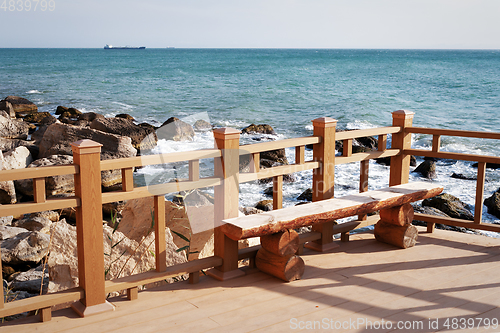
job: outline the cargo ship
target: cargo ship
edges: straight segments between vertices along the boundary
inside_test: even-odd
[[[147,47],[143,46],[138,47],[128,46],[114,46],[107,44],[104,47],[104,49],[144,49]]]

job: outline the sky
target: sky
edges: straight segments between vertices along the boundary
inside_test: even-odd
[[[140,46],[151,48],[175,47],[182,48],[336,48],[431,49],[500,49],[500,0],[180,0],[176,1],[166,0],[0,0],[0,48],[11,47],[101,48],[106,44]]]

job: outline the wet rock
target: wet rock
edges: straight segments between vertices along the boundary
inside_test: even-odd
[[[194,130],[197,131],[203,132],[204,131],[208,131],[212,130],[212,125],[208,122],[202,119],[200,119],[196,121],[193,126]]]
[[[10,265],[15,265],[29,263],[39,263],[48,253],[48,249],[50,238],[51,237],[47,234],[35,231],[33,232],[29,232],[21,233],[9,239],[1,241],[1,246],[2,250],[1,255],[2,261]]]
[[[422,206],[416,204],[412,205],[414,209],[414,212],[419,213],[436,216],[443,217],[448,217],[450,216],[446,214],[440,210],[434,207]],[[439,229],[460,232],[465,232],[470,229],[462,227],[451,226],[440,224],[435,224],[435,227]],[[427,223],[419,220],[413,220],[412,224],[422,226],[427,226]]]
[[[21,273],[15,276],[10,285],[13,291],[26,291],[26,292],[39,295],[41,292],[41,286],[42,288],[42,293],[45,294],[47,293],[49,282],[49,276],[48,269],[43,270],[42,264],[37,267]],[[41,283],[43,278],[43,284]]]
[[[16,114],[12,105],[10,102],[3,100],[1,101],[0,102],[0,111],[4,111],[12,118],[16,118]]]
[[[355,141],[357,141],[358,145],[361,146],[368,148],[372,150],[376,150],[378,146],[378,141],[375,137],[371,136],[366,137],[356,138]]]
[[[266,188],[263,192],[264,195],[269,196],[273,196],[274,192],[274,190],[273,186]]]
[[[419,173],[424,177],[430,179],[432,179],[436,177],[436,163],[433,161],[427,160],[423,162],[414,170],[414,172]]]
[[[26,122],[33,123],[40,123],[43,121],[46,123],[52,122],[53,124],[57,119],[48,112],[34,112],[25,116],[23,120]],[[45,118],[49,118],[46,121]]]
[[[273,162],[279,163],[282,165],[289,165],[286,155],[285,149],[283,148],[281,149],[273,150],[260,153],[260,157],[261,161],[264,160],[269,160]]]
[[[255,208],[263,211],[272,211],[273,209],[273,200],[261,200],[263,201],[259,201],[256,205]]]
[[[19,234],[23,233],[28,232],[28,230],[20,227],[11,226],[7,225],[0,225],[0,240],[4,240],[15,237]]]
[[[447,193],[443,193],[435,197],[423,200],[422,205],[423,206],[433,207],[445,213],[450,217],[455,218],[469,220],[473,221],[474,218],[471,212],[467,209],[467,205],[457,198]]]
[[[37,112],[38,110],[37,106],[32,102],[24,98],[17,96],[8,96],[3,100],[10,102],[17,116],[18,115],[22,115],[27,114],[33,112]]]
[[[63,193],[74,193],[74,175],[60,175],[56,176],[46,177],[46,182],[45,186],[46,190],[46,196],[48,197]],[[73,157],[68,155],[53,155],[48,157],[36,160],[29,165],[28,168],[32,168],[55,165],[65,165],[73,163]],[[21,180],[16,180],[15,182],[17,190],[21,193],[28,196],[33,196],[33,179],[23,179]]]
[[[477,177],[469,177],[462,174],[453,173],[451,176],[451,178],[466,180],[477,180]]]
[[[78,119],[80,115],[84,114],[83,113],[75,108],[69,108],[62,106],[58,106],[55,113],[57,115],[59,115],[59,119],[63,118]]]
[[[484,200],[484,205],[486,205],[488,209],[488,213],[500,218],[500,189],[497,190],[497,191],[493,193],[490,197]]]
[[[486,163],[486,168],[496,170],[496,169],[500,169],[500,164],[494,163]],[[476,168],[478,167],[478,163],[474,163],[473,165],[472,163],[472,167]]]
[[[384,158],[379,158],[375,159],[376,163],[388,166],[390,166],[391,157],[382,157]],[[411,155],[410,158],[410,166],[417,166],[417,161],[415,157],[416,156]]]
[[[193,127],[185,122],[175,117],[172,117],[165,121],[162,125],[156,132],[158,140],[164,139],[165,140],[184,141],[188,140],[189,141],[193,140],[195,133]]]
[[[29,127],[27,123],[26,123],[21,120],[11,119],[10,115],[9,115],[4,111],[0,111],[0,137],[4,138],[13,139],[26,139],[28,135],[29,131]]]
[[[297,200],[306,201],[312,201],[312,188],[308,188],[301,194],[297,197]]]
[[[134,117],[132,117],[132,116],[128,114],[122,113],[123,114],[118,114],[114,117],[117,118],[121,118],[133,121],[135,121]]]
[[[276,135],[276,133],[272,127],[272,126],[266,124],[254,125],[256,124],[252,124],[242,129],[242,134],[265,134]]]
[[[249,215],[258,214],[264,212],[263,210],[258,209],[254,207],[240,207],[239,210],[245,215]]]
[[[40,143],[40,152],[39,157],[47,157],[53,155],[72,155],[71,143],[75,142],[82,139],[89,139],[98,142],[103,145],[101,148],[101,160],[106,159],[112,159],[136,156],[137,150],[131,145],[131,139],[128,137],[107,133],[93,129],[76,127],[59,123],[54,123],[48,127]]]
[[[95,119],[98,118],[102,119],[105,118],[103,115],[93,112],[88,112],[86,113],[82,113],[82,114],[78,116],[78,120],[88,121],[91,122]]]
[[[45,217],[39,216],[35,217],[30,217],[21,219],[13,222],[12,225],[14,227],[23,228],[29,231],[36,231],[48,234],[50,231],[50,227],[52,223],[52,221]]]
[[[152,150],[157,144],[157,137],[155,131],[141,126],[135,125],[132,120],[124,118],[96,118],[90,123],[90,128],[109,133],[130,137],[133,146],[140,151]]]

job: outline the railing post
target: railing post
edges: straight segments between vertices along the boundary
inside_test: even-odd
[[[81,140],[71,144],[73,153],[74,164],[79,165],[79,173],[75,174],[75,194],[80,200],[80,206],[76,208],[77,247],[78,259],[79,286],[85,290],[85,298],[72,304],[72,308],[82,317],[102,312],[114,310],[114,306],[106,300],[105,289],[102,211],[101,176],[100,165],[100,153],[102,145],[91,140]]]
[[[406,110],[399,110],[392,113],[393,117],[393,126],[401,127],[401,132],[393,134],[392,139],[392,149],[411,149],[411,133],[407,133],[405,129],[407,127],[411,127],[413,119],[414,113]],[[390,168],[390,175],[389,186],[398,185],[408,183],[409,179],[410,163],[411,156],[402,152],[396,156],[391,157]]]
[[[323,117],[312,120],[314,129],[313,135],[321,137],[321,142],[313,146],[313,160],[319,162],[319,168],[313,170],[312,200],[317,201],[332,198],[334,194],[335,154],[335,137],[337,120],[327,117]],[[337,243],[333,243],[333,230],[334,220],[317,225],[314,225],[312,229],[322,234],[322,238],[316,241],[306,243],[304,247],[317,251],[323,252],[338,247]]]
[[[223,264],[207,272],[211,276],[222,281],[240,276],[246,274],[238,268],[238,242],[227,237],[220,228],[222,220],[238,216],[239,198],[239,143],[240,131],[230,128],[221,128],[213,131],[215,140],[215,147],[221,150],[221,159],[215,159],[214,171],[214,175],[222,179],[221,185],[214,187],[214,194],[215,204],[214,209],[214,255],[223,258]]]

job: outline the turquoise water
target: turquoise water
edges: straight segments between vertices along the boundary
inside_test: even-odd
[[[171,116],[182,118],[199,113],[206,113],[213,124],[241,128],[251,123],[269,123],[284,138],[312,134],[311,119],[327,115],[338,120],[340,128],[365,128],[391,125],[391,111],[406,109],[415,112],[414,125],[421,126],[484,131],[500,131],[500,51],[377,50],[207,49],[156,49],[134,50],[72,49],[0,49],[0,98],[10,95],[24,96],[38,104],[40,111],[54,112],[58,105],[75,107],[83,111],[94,111],[110,116],[120,113],[129,113],[140,122],[145,121],[158,125]],[[452,171],[472,176],[475,172],[469,162],[440,162],[437,181],[444,184],[447,191],[474,205],[475,182],[465,182],[448,178]],[[500,144],[491,140],[477,140],[443,137],[443,150],[485,154],[500,156]],[[337,180],[342,186],[337,193],[355,191],[355,166],[337,166]],[[168,143],[170,151],[209,147],[213,145],[210,135],[201,135],[192,143]],[[285,195],[290,205],[310,181],[307,172],[294,183],[286,188]],[[262,185],[242,186],[243,205],[251,205],[261,197]],[[384,166],[370,165],[370,186],[386,185],[387,171]],[[487,197],[500,186],[500,171],[488,170],[485,193]],[[415,147],[428,147],[431,141],[430,136],[413,136]],[[486,214],[486,220],[498,220]]]

